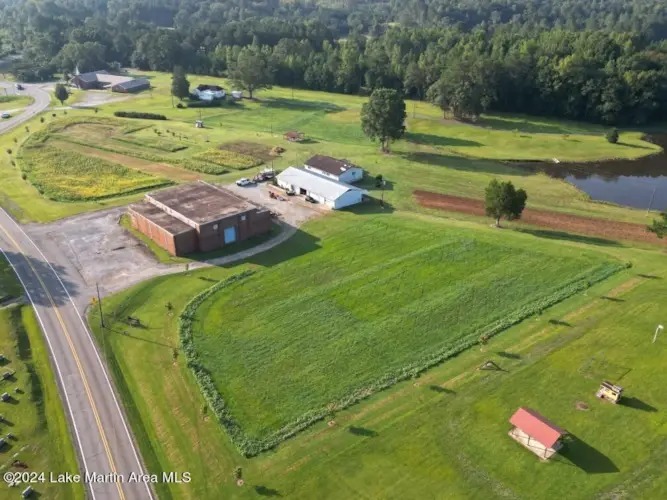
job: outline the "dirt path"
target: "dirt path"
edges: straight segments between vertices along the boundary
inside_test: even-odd
[[[166,177],[177,180],[186,181],[193,181],[202,178],[201,174],[176,167],[163,163],[158,163],[118,153],[115,153],[95,148],[67,142],[55,140],[51,140],[50,143],[63,149],[76,151],[86,155],[106,160],[161,177]]]
[[[520,224],[542,227],[555,231],[561,231],[603,238],[608,240],[635,241],[663,245],[667,245],[667,240],[660,240],[652,233],[648,232],[645,225],[607,220],[528,208],[523,212]],[[424,207],[484,216],[485,212],[484,204],[482,200],[447,195],[418,190],[413,193],[418,203]]]

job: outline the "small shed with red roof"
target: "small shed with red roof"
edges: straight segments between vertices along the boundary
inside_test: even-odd
[[[508,432],[511,437],[542,459],[547,460],[557,452],[562,446],[561,438],[569,433],[552,423],[536,411],[528,408],[520,407],[512,416],[509,421],[514,427]]]

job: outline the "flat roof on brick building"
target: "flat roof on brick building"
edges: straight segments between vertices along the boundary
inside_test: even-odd
[[[147,200],[159,203],[174,211],[196,224],[205,224],[235,213],[242,213],[259,207],[235,195],[229,191],[198,180],[198,182],[182,185],[150,193],[146,195]]]
[[[168,214],[159,208],[145,201],[130,205],[129,209],[144,217],[172,235],[176,235],[195,230],[192,227],[177,219]]]

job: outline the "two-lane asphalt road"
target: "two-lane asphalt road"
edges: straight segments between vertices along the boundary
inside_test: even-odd
[[[0,134],[4,133],[21,124],[43,111],[50,105],[50,96],[48,92],[41,88],[39,84],[24,84],[24,90],[16,92],[20,95],[30,95],[35,101],[20,112],[7,119],[0,120]],[[14,89],[14,85],[8,82],[0,82],[0,88]]]
[[[5,211],[0,208],[0,250],[7,258],[24,286],[27,295],[34,308],[48,346],[57,381],[71,429],[81,468],[81,474],[99,474],[101,481],[86,484],[87,495],[95,500],[117,499],[124,500],[153,500],[152,488],[146,481],[128,482],[132,474],[141,475],[144,471],[139,455],[105,367],[90,333],[70,294],[77,293],[76,285],[69,282],[67,276],[60,276],[57,266],[51,264],[23,230]]]

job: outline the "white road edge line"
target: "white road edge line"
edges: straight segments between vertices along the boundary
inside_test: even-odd
[[[40,254],[55,276],[65,291],[71,304],[83,327],[89,341],[92,346],[99,364],[101,368],[118,412],[128,439],[131,445],[134,456],[141,472],[144,472],[144,467],[139,458],[134,441],[130,433],[123,413],[121,409],[112,386],[105,367],[101,360],[97,347],[93,340],[89,330],[72,299],[71,295],[58,274],[50,262],[41,250],[27,234],[23,229],[4,209],[0,208],[8,217]],[[153,493],[149,485],[149,481],[144,483],[150,499],[154,500]]]
[[[0,248],[0,251],[10,265],[22,286],[29,300],[41,327],[48,345],[51,352],[51,357],[55,366],[61,384],[72,423],[77,442],[86,474],[90,473],[89,472],[86,460],[81,441],[69,398],[67,394],[67,389],[57,360],[51,342],[49,338],[49,334],[36,307],[31,294],[19,273],[16,267],[2,248]],[[95,492],[91,483],[90,488],[91,497],[95,500]],[[21,250],[17,248],[18,252]],[[47,294],[49,293],[45,290]]]

